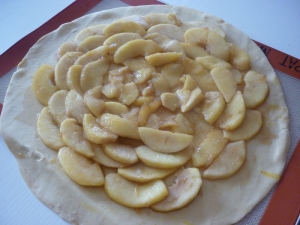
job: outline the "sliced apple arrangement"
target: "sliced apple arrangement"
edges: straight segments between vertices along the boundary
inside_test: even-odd
[[[225,33],[215,25],[206,23],[183,23],[173,14],[150,14],[137,20],[121,19],[109,25],[97,25],[86,28],[77,34],[74,41],[63,43],[57,53],[57,62],[55,66],[44,64],[39,67],[33,77],[32,85],[33,91],[38,101],[45,106],[38,117],[37,128],[42,141],[51,149],[58,151],[58,159],[65,173],[76,183],[85,186],[104,186],[104,190],[108,197],[122,205],[135,208],[149,207],[157,211],[166,212],[182,208],[197,198],[202,182],[208,180],[226,179],[238,172],[246,158],[247,151],[245,142],[258,133],[263,123],[262,116],[256,108],[265,101],[268,91],[266,76],[250,69],[251,63],[249,54],[234,44],[226,42]],[[168,181],[173,177],[174,183],[170,185]]]

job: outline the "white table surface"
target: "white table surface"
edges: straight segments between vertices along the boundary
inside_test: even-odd
[[[250,1],[239,0],[225,1],[210,0],[196,1],[175,1],[163,1],[175,5],[182,5],[188,2],[189,6],[216,15],[233,24],[254,39],[291,55],[300,58],[300,1],[296,0],[284,1],[277,0],[265,2],[256,0]],[[23,225],[27,224],[58,225],[64,225],[68,224],[38,200],[34,196],[28,188],[19,173],[16,161],[8,149],[0,136],[0,225]],[[89,12],[91,12],[117,7],[126,6],[128,5],[118,0],[104,0]],[[0,79],[0,84],[8,84],[12,71]],[[5,91],[0,89],[0,103],[3,103]],[[201,6],[193,6],[194,2]],[[297,127],[291,129],[297,129]]]

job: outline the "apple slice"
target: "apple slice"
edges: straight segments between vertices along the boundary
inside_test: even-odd
[[[95,155],[91,158],[95,161],[104,166],[111,168],[119,168],[127,166],[128,165],[123,164],[119,162],[115,161],[108,156],[104,151],[102,145],[100,145],[92,144]]]
[[[83,67],[84,66],[78,65],[72,65],[69,69],[67,73],[67,85],[71,91],[73,89],[81,95],[83,95],[83,91],[82,91],[80,83],[80,79]]]
[[[161,179],[165,177],[174,172],[177,168],[164,169],[149,167],[140,161],[139,163],[133,165],[128,167],[118,169],[118,174],[127,179],[136,182],[143,183],[158,179]]]
[[[138,162],[138,158],[134,148],[128,145],[113,143],[107,143],[109,144],[104,144],[103,147],[105,153],[114,160],[121,163],[129,165],[133,164],[137,162]]]
[[[170,88],[172,88],[176,86],[180,82],[180,78],[182,77],[184,69],[183,66],[178,63],[171,63],[166,65],[161,68],[161,72],[162,76],[164,76],[167,80],[169,84]]]
[[[117,63],[122,63],[127,60],[140,56],[145,56],[153,54],[161,51],[161,47],[151,40],[137,39],[128,42],[125,44],[119,47],[115,53],[114,58],[114,62]]]
[[[246,115],[242,123],[237,129],[230,131],[228,131],[224,130],[224,137],[232,141],[247,140],[254,136],[260,129],[262,125],[262,116],[260,112],[256,110],[246,110]]]
[[[162,66],[167,64],[172,63],[179,59],[180,58],[182,54],[181,53],[171,52],[166,52],[164,53],[155,53],[145,57],[146,61],[151,65],[158,67],[158,66]]]
[[[230,70],[223,68],[215,68],[210,71],[211,75],[217,86],[219,90],[222,94],[223,95],[226,102],[227,103],[229,103],[235,94],[237,90],[237,85],[233,75]]]
[[[106,175],[105,179],[104,190],[108,197],[120,204],[129,207],[137,208],[146,207],[162,200],[168,195],[167,189],[164,183],[160,180],[156,180],[143,184],[141,184],[127,180],[117,173],[111,173]]]
[[[78,46],[77,51],[85,53],[94,49],[98,47],[103,45],[103,44],[106,39],[106,37],[102,35],[93,35],[84,39]]]
[[[48,103],[49,110],[53,118],[56,122],[57,124],[61,124],[61,123],[66,117],[65,99],[67,95],[68,91],[64,90],[60,90],[53,94],[49,100]]]
[[[220,129],[212,128],[211,130],[205,138],[200,144],[192,156],[193,165],[196,167],[208,167],[213,161],[216,156],[223,150],[226,145],[228,141],[225,137],[224,139],[223,133]]]
[[[162,13],[151,13],[144,17],[144,18],[147,23],[150,27],[154,26],[158,24],[172,24],[178,26],[179,26],[182,24],[180,20],[176,17],[176,14],[170,13],[166,14]]]
[[[75,151],[88,157],[92,157],[94,156],[94,152],[91,143],[84,137],[83,128],[79,125],[75,119],[71,118],[66,118],[61,124],[60,129],[61,135],[63,140],[68,147],[75,150]]]
[[[139,91],[135,83],[133,82],[129,82],[131,83],[126,83],[126,84],[122,86],[121,91],[119,97],[119,101],[126,105],[131,105],[140,95]]]
[[[195,199],[202,185],[202,181],[199,169],[195,168],[188,168],[179,171],[176,175],[176,179],[174,184],[168,188],[168,196],[163,200],[150,206],[150,207],[156,211],[167,212],[182,208],[191,202]]]
[[[223,112],[225,108],[226,104],[222,94],[220,92],[216,91],[211,91],[213,92],[206,92],[205,96],[205,100],[202,106],[202,113],[204,117],[204,118],[208,123],[212,125],[220,116]]]
[[[186,55],[190,58],[195,60],[198,57],[206,56],[210,54],[208,52],[204,50],[205,49],[196,44],[190,43],[181,43],[182,46],[184,50]]]
[[[57,125],[49,111],[48,107],[44,107],[39,116],[37,122],[37,130],[40,137],[44,144],[50,148],[55,150],[59,150],[61,147],[65,146],[65,144],[60,135],[60,133],[59,126]]]
[[[166,108],[172,111],[175,111],[180,105],[180,104],[179,100],[175,94],[171,93],[162,93],[160,97],[161,99],[162,105]]]
[[[99,165],[99,164],[88,158],[78,153],[67,147],[62,147],[58,152],[58,158],[61,165],[63,169],[70,178],[77,183],[84,186],[101,186],[103,185],[105,180],[100,166]]]
[[[140,136],[142,141],[149,147],[154,150],[163,153],[172,153],[180,151],[185,148],[189,145],[193,138],[193,136],[191,135],[179,133],[173,133],[169,131],[166,131],[154,129],[146,127],[139,127],[138,130]]]
[[[120,136],[132,138],[136,139],[140,139],[139,133],[138,130],[138,126],[130,121],[121,117],[120,116],[107,113],[103,113],[97,118],[97,122],[103,127],[112,133]]]
[[[128,42],[129,41],[138,39],[142,39],[141,35],[140,35],[137,33],[133,33],[127,32],[129,33],[118,33],[113,35],[106,39],[104,43],[103,44],[108,46],[109,48],[109,52],[112,54],[114,54],[119,47],[124,44]]]
[[[171,39],[177,40],[179,42],[184,42],[183,37],[183,33],[184,31],[177,26],[172,24],[158,24],[151,27],[147,30],[147,34],[158,33]]]
[[[228,44],[229,48],[229,60],[230,64],[234,66],[237,69],[241,71],[246,71],[250,69],[251,67],[251,62],[249,54],[245,51],[237,46],[231,43]]]
[[[91,26],[84,29],[79,32],[75,37],[75,43],[78,45],[84,40],[88,37],[90,36],[97,35],[102,35],[103,33],[103,29],[108,25],[104,24],[100,24],[92,26]]]
[[[100,46],[82,55],[76,60],[75,65],[82,65],[83,67],[89,63],[92,62],[99,60],[101,58],[108,56],[108,47],[106,46]]]
[[[79,52],[69,52],[62,56],[58,62],[55,67],[55,72],[54,79],[55,77],[55,82],[58,88],[64,90],[69,90],[67,83],[67,73],[69,69],[75,62],[79,57],[83,55],[83,53]]]
[[[117,102],[105,102],[104,105],[104,112],[110,113],[113,114],[120,116],[123,114],[128,113],[129,111],[128,107],[125,105],[121,103]]]
[[[83,97],[78,93],[74,90],[70,90],[72,91],[69,91],[65,99],[65,101],[66,113],[67,117],[75,118],[78,122],[78,123],[82,124],[82,121],[84,114],[91,114],[90,110],[89,110],[85,104]]]
[[[93,115],[89,114],[85,114],[83,118],[83,128],[86,138],[90,141],[96,144],[103,144],[111,142],[114,142],[117,138],[118,136],[114,134],[111,133],[103,128],[96,122],[96,118]]]
[[[136,152],[140,160],[148,166],[156,168],[168,169],[171,168],[178,168],[178,167],[183,165],[190,159],[192,150],[191,148],[187,148],[179,152],[173,153],[161,153],[153,150],[146,146],[140,146],[136,148]]]
[[[185,32],[184,36],[185,42],[199,44],[200,46],[205,48],[210,54],[211,55],[215,56],[225,61],[228,61],[229,57],[229,48],[225,40],[222,36],[216,32],[207,28],[190,28]]]
[[[146,125],[150,114],[151,114],[157,110],[161,105],[161,100],[157,99],[155,99],[155,100],[148,104],[149,103],[144,103],[141,108],[139,112],[138,119],[139,124],[140,126],[144,126]]]
[[[204,56],[198,57],[196,58],[196,62],[201,64],[203,67],[209,71],[210,71],[215,68],[220,68],[231,69],[231,65],[227,62],[217,57],[210,55],[206,55],[208,56]]]
[[[109,66],[110,61],[106,58],[102,58],[98,60],[93,62],[88,63],[83,69],[81,75],[80,82],[81,88],[83,92],[84,93],[89,90],[95,87],[103,84],[103,76],[107,73]]]
[[[269,90],[268,85],[266,81],[266,76],[258,73],[254,71],[250,71],[245,75],[244,80],[245,84],[246,84],[243,90],[243,95],[245,102],[247,108],[252,109],[260,105],[265,99],[267,95]]]
[[[233,130],[240,126],[244,119],[246,114],[246,108],[244,100],[242,95],[240,91],[237,91],[230,103],[227,104],[223,112],[216,122],[215,124],[222,129],[228,130]]]
[[[200,88],[198,87],[195,88],[195,89],[191,91],[189,96],[188,100],[181,105],[181,111],[183,112],[187,112],[191,110],[203,101],[204,97],[204,96]]]
[[[245,160],[246,155],[246,151],[245,142],[243,140],[235,142],[229,143],[225,146],[225,147],[223,151],[217,156],[209,167],[202,174],[203,178],[212,180],[223,179],[227,178],[231,176],[237,172],[243,164]]]
[[[179,133],[183,133],[191,135],[195,134],[194,133],[194,129],[193,125],[182,113],[178,113],[175,117],[175,121],[177,124],[177,126],[172,127],[171,130],[173,132]]]
[[[106,37],[110,37],[113,35],[120,33],[136,33],[140,35],[140,36],[144,36],[146,33],[145,29],[139,24],[129,20],[118,20],[108,25],[103,29],[103,33]]]
[[[84,102],[89,110],[97,117],[101,114],[102,111],[105,107],[105,103],[103,99],[101,99],[102,90],[102,86],[97,86],[85,92],[83,97],[84,101]]]
[[[128,67],[128,69],[135,72],[142,69],[148,69],[152,72],[156,72],[156,71],[155,67],[151,65],[146,61],[144,57],[137,57],[139,58],[135,58],[129,59],[123,62],[124,65]]]
[[[41,66],[40,66],[33,76],[32,86],[33,92],[35,96],[41,104],[46,105],[47,105],[50,98],[58,89],[58,87],[54,85],[54,68],[49,65],[45,64]]]
[[[78,46],[77,45],[77,44],[72,41],[69,41],[65,42],[60,46],[56,56],[57,61],[59,61],[60,58],[64,55],[69,52],[76,52]]]

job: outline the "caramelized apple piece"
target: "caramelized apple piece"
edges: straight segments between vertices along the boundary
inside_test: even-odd
[[[58,152],[58,158],[61,165],[63,169],[70,178],[77,183],[84,186],[101,186],[103,185],[105,180],[100,166],[99,165],[99,164],[88,158],[74,151],[70,148],[66,147],[62,147]]]
[[[202,185],[202,181],[200,173],[197,168],[188,168],[179,171],[176,175],[176,179],[174,184],[168,188],[168,196],[163,200],[150,206],[150,207],[156,211],[167,212],[182,208],[191,202],[195,199]]]
[[[104,190],[108,197],[120,204],[129,207],[137,208],[146,207],[160,201],[164,199],[168,194],[167,188],[161,180],[156,180],[143,184],[136,183],[128,180],[124,178],[117,173],[113,173],[106,175],[105,179]]]
[[[59,127],[53,119],[53,118],[49,111],[48,107],[44,107],[40,114],[38,118],[37,125],[37,130],[40,137],[44,144],[50,148],[55,150],[59,150],[61,147],[65,146],[65,144],[60,135],[60,132]]]
[[[44,105],[47,105],[50,98],[58,89],[58,87],[54,85],[54,68],[51,66],[45,64],[38,68],[33,77],[32,86],[33,92],[38,101]]]
[[[138,130],[140,136],[142,141],[153,150],[163,153],[172,153],[177,152],[185,148],[189,145],[193,138],[193,136],[181,133],[173,133],[169,131],[158,130],[150,128],[144,127],[139,127]]]
[[[237,172],[243,164],[244,161],[246,156],[246,150],[245,143],[243,140],[241,141],[229,143],[225,146],[224,150],[216,157],[212,163],[203,173],[203,178],[212,180],[223,179],[227,178],[231,176]]]

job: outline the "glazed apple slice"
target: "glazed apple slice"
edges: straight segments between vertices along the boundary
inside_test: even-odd
[[[153,150],[146,146],[140,146],[136,148],[136,152],[140,160],[148,166],[156,168],[168,169],[171,168],[178,168],[178,167],[183,165],[190,159],[192,150],[189,148],[187,148],[181,151],[174,153],[169,154],[167,153],[161,153]]]
[[[137,139],[141,139],[140,138],[138,130],[138,126],[130,121],[119,116],[108,113],[103,113],[97,118],[97,122],[103,127],[110,132],[116,135]]]
[[[83,132],[83,128],[79,125],[75,119],[71,118],[66,118],[61,124],[60,129],[61,135],[63,140],[68,147],[75,150],[75,151],[88,157],[92,157],[94,156],[94,152],[91,143],[86,139],[85,138]]]
[[[79,57],[83,55],[83,53],[79,52],[69,52],[62,56],[58,62],[55,67],[55,74],[54,79],[55,77],[55,82],[58,88],[64,90],[69,90],[67,83],[67,73],[69,69],[75,62]]]
[[[114,160],[123,164],[125,164],[130,165],[135,163],[138,162],[138,158],[134,148],[128,145],[113,143],[108,143],[103,145],[104,152],[110,157]]]
[[[140,35],[140,36],[144,36],[146,33],[145,29],[139,24],[132,21],[126,20],[118,20],[105,27],[103,30],[103,34],[107,37],[111,37],[113,35],[120,33],[136,33]]]
[[[215,68],[211,70],[211,75],[217,86],[219,90],[222,94],[223,95],[226,102],[227,103],[229,103],[235,94],[237,90],[237,85],[233,75],[230,70],[223,68]]]
[[[82,91],[80,83],[80,79],[83,67],[84,66],[78,65],[72,65],[69,69],[67,73],[67,85],[71,91],[73,89],[81,95],[83,95],[83,91]]]
[[[234,66],[237,69],[241,71],[246,71],[250,69],[251,67],[251,62],[249,54],[245,51],[237,46],[231,43],[228,44],[229,48],[229,60],[230,64]]]
[[[107,56],[108,54],[108,47],[106,46],[100,46],[82,55],[76,60],[75,65],[82,65],[83,67],[89,63],[92,62],[96,61]]]
[[[230,131],[228,131],[224,130],[224,137],[232,141],[247,140],[254,136],[256,134],[257,134],[260,129],[262,125],[262,116],[260,112],[256,110],[246,110],[246,115],[242,123],[237,129]]]
[[[223,112],[225,108],[226,104],[222,94],[221,93],[217,91],[212,91],[214,92],[207,92],[205,95],[205,100],[202,106],[202,113],[204,117],[204,118],[208,123],[212,125],[220,116]]]
[[[101,168],[98,163],[97,163],[81,154],[78,153],[67,147],[62,147],[58,152],[58,158],[60,163],[62,167],[66,173],[72,180],[81,185],[86,186],[101,186],[103,185],[105,180],[102,172]]]
[[[103,76],[107,73],[109,66],[109,59],[105,58],[102,58],[98,60],[93,62],[88,63],[83,69],[81,75],[80,82],[81,88],[83,92],[84,93],[89,90],[95,87],[103,84]]]
[[[114,54],[119,47],[124,44],[128,42],[129,41],[138,39],[142,39],[142,38],[138,33],[134,33],[128,32],[126,33],[121,33],[115,34],[106,39],[103,45],[107,45],[109,48],[109,52],[112,54]]]
[[[168,195],[167,189],[164,183],[160,180],[156,180],[143,184],[138,183],[127,180],[117,173],[111,173],[106,175],[105,179],[104,190],[108,197],[120,204],[129,207],[137,208],[146,207],[162,200]]]
[[[90,110],[87,107],[82,96],[74,90],[70,90],[72,91],[69,91],[65,99],[65,101],[66,113],[67,117],[75,118],[78,122],[78,123],[82,124],[82,121],[84,114],[91,114]]]
[[[38,118],[37,125],[37,130],[40,137],[44,144],[50,148],[55,150],[59,150],[61,147],[65,146],[65,144],[60,135],[60,132],[58,124],[54,121],[52,116],[49,111],[48,107],[44,107],[40,114]]]
[[[242,139],[242,141],[240,141],[229,143],[225,146],[224,150],[217,156],[209,167],[202,174],[203,178],[212,180],[223,179],[227,178],[231,176],[237,172],[243,164],[244,161],[246,156],[246,150],[245,143]]]
[[[146,127],[139,127],[138,130],[140,136],[142,141],[149,147],[154,150],[163,153],[172,153],[177,152],[185,148],[189,145],[193,138],[193,136],[191,135],[180,133],[175,133],[168,131],[159,130]]]
[[[84,101],[85,104],[92,113],[97,117],[101,114],[102,111],[105,107],[105,103],[103,99],[101,99],[102,90],[102,86],[97,86],[85,92],[83,97]]]
[[[90,36],[97,35],[102,35],[103,33],[103,29],[108,25],[104,24],[99,24],[97,25],[91,26],[84,29],[79,32],[75,37],[75,43],[79,44],[88,37]]]
[[[122,63],[127,60],[138,57],[139,56],[145,56],[153,54],[161,51],[161,49],[156,43],[151,40],[137,39],[138,40],[133,40],[128,42],[117,49],[114,56],[114,62],[117,63]]]
[[[119,162],[115,161],[108,156],[104,151],[102,145],[100,145],[92,144],[95,154],[92,158],[93,160],[106,167],[113,168],[119,168],[127,166],[128,165],[123,164]]]
[[[149,64],[157,67],[158,66],[162,66],[167,64],[172,63],[179,59],[180,58],[182,54],[180,53],[170,52],[167,52],[163,53],[155,53],[151,55],[145,57],[146,60]]]
[[[226,145],[228,141],[225,137],[224,139],[223,133],[220,129],[212,128],[211,130],[205,138],[200,144],[194,153],[193,152],[192,159],[193,165],[196,167],[208,167],[213,161],[216,156],[223,150]]]
[[[136,182],[143,183],[158,179],[161,179],[165,177],[174,172],[177,168],[163,169],[150,167],[141,162],[140,162],[131,166],[123,168],[118,168],[118,173],[123,177],[129,180]]]
[[[89,114],[85,114],[83,118],[83,128],[86,138],[90,141],[96,144],[103,144],[111,142],[114,142],[117,138],[118,136],[114,134],[110,133],[110,132],[103,128],[96,122],[96,118],[93,115]]]
[[[78,46],[77,51],[85,53],[94,49],[102,45],[106,39],[106,37],[102,35],[93,35],[84,39]]]
[[[245,84],[246,84],[243,90],[243,95],[245,102],[247,108],[252,109],[260,105],[265,99],[267,95],[269,90],[268,85],[266,81],[266,76],[253,71],[250,71],[245,75],[244,80]]]
[[[150,206],[154,210],[162,212],[167,212],[182,208],[191,202],[195,199],[202,185],[202,181],[199,169],[195,168],[188,168],[179,171],[176,175],[176,179],[174,184],[168,188],[168,196],[163,200]]]
[[[120,116],[123,114],[128,113],[129,111],[128,107],[125,105],[121,103],[117,102],[112,102],[114,101],[110,102],[109,101],[104,103],[104,107],[103,111],[109,113],[114,114]]]
[[[228,130],[233,130],[240,126],[244,119],[246,114],[246,108],[245,104],[244,99],[240,91],[237,91],[230,103],[227,104],[223,112],[216,122],[215,124],[222,129]]]
[[[222,36],[216,32],[207,28],[201,28],[197,27],[199,28],[191,28],[186,31],[184,35],[185,42],[192,43],[196,43],[205,48],[210,54],[211,55],[215,56],[225,61],[228,61],[229,57],[229,48],[225,40]]]
[[[68,91],[64,90],[60,90],[53,94],[49,100],[48,103],[49,110],[50,112],[57,124],[61,124],[62,122],[66,117],[66,112],[65,101]]]
[[[44,105],[47,105],[50,98],[58,89],[58,88],[54,83],[54,68],[49,65],[45,64],[41,66],[40,66],[33,76],[32,86],[33,92],[38,101]]]

